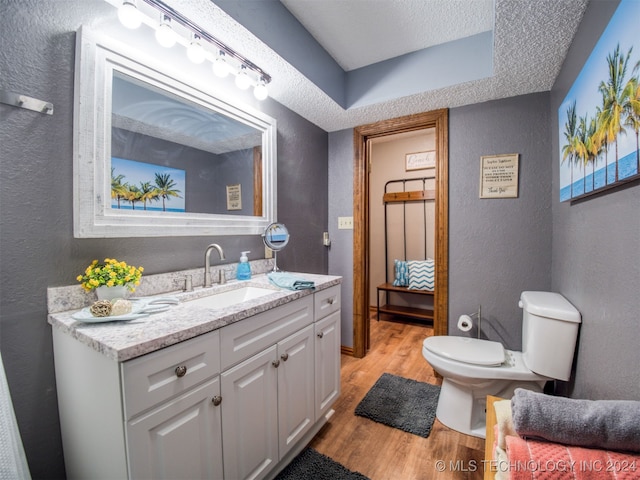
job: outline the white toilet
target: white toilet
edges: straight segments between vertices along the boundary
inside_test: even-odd
[[[423,343],[423,356],[443,378],[436,414],[440,422],[454,430],[481,438],[485,438],[485,407],[487,394],[510,399],[517,387],[541,392],[547,381],[556,379],[567,381],[570,376],[578,329],[581,320],[580,313],[561,295],[557,293],[534,291],[526,291],[521,294],[519,305],[523,310],[522,352],[506,350],[499,342],[456,336],[435,336],[426,338]]]

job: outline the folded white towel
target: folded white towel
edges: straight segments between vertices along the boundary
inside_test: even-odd
[[[506,441],[505,437],[508,435],[517,435],[517,434],[513,426],[511,406],[511,400],[500,400],[493,403],[496,414],[496,423],[498,428],[497,443],[498,447],[506,451]]]

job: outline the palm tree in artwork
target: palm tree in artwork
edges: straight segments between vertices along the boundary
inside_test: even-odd
[[[604,185],[608,184],[608,161],[609,139],[606,120],[607,116],[603,111],[601,107],[597,107],[596,115],[597,117],[598,127],[596,133],[596,135],[601,146],[601,150],[604,151],[605,168],[604,177]],[[604,96],[603,98],[603,105],[604,103]]]
[[[124,175],[120,174],[116,176],[115,173],[115,168],[111,167],[111,198],[117,200],[118,210],[120,207],[121,198],[122,199],[126,197],[127,191],[126,185],[122,183],[123,179],[125,178]]]
[[[633,69],[631,78],[627,83],[625,90],[625,100],[624,109],[626,116],[624,124],[630,127],[635,132],[636,142],[636,160],[637,162],[636,173],[640,173],[640,147],[639,143],[640,125],[640,85],[638,77],[638,72],[640,69],[640,60]]]
[[[620,53],[620,47],[618,43],[613,53],[607,55],[607,60],[609,76],[608,80],[600,83],[599,89],[603,97],[602,122],[602,126],[607,143],[615,142],[615,148],[616,159],[615,170],[615,181],[618,182],[618,135],[626,133],[623,122],[626,100],[625,95],[629,94],[625,86],[624,80],[626,76],[629,61],[633,46],[629,49],[626,55]]]
[[[180,190],[175,189],[176,184],[174,180],[170,178],[170,174],[163,174],[155,173],[155,183],[157,187],[157,192],[158,196],[162,198],[163,211],[166,211],[166,199],[170,197],[176,197],[180,198]]]
[[[140,199],[143,203],[144,209],[145,211],[147,208],[147,202],[153,201],[158,199],[157,190],[150,182],[140,182],[139,190],[140,192]]]
[[[132,206],[132,209],[135,210],[135,204],[137,201],[141,201],[141,192],[140,190],[137,186],[133,185],[128,185],[127,183],[127,191],[126,200],[130,202]]]
[[[586,166],[591,163],[592,169],[592,183],[591,190],[595,190],[595,169],[596,161],[602,150],[602,144],[598,132],[598,116],[596,113],[596,116],[590,119],[588,125],[586,133],[586,140],[585,145],[586,149],[585,164],[585,178],[586,176]]]
[[[565,143],[562,149],[562,154],[563,154],[561,163],[562,165],[567,160],[570,167],[570,198],[573,197],[573,166],[576,161],[577,156],[576,141],[577,137],[576,132],[577,121],[576,108],[576,101],[574,100],[572,104],[567,108],[567,119],[564,126],[565,130],[564,131]]]
[[[588,120],[586,114],[579,118],[575,141],[576,153],[576,163],[583,167],[583,193],[585,193],[586,177],[586,167],[590,155],[589,150]]]

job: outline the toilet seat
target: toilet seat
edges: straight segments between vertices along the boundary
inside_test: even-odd
[[[426,338],[423,344],[425,348],[435,354],[453,360],[474,365],[489,366],[500,366],[505,360],[505,351],[503,345],[499,342],[456,336],[433,336]]]

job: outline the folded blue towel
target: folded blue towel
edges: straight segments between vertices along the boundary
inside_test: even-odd
[[[517,388],[511,401],[514,430],[521,436],[538,438],[557,443],[610,450],[622,450],[640,452],[640,401],[608,400],[585,400],[551,396]]]
[[[293,290],[315,289],[315,283],[295,276],[286,272],[272,272],[267,275],[270,282],[278,287]]]

